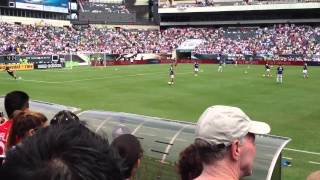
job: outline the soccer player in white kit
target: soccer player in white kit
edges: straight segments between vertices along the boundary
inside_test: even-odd
[[[266,77],[270,77],[271,76],[271,72],[269,71],[271,71],[270,66],[268,63],[266,63],[265,68],[265,75]]]
[[[305,63],[303,69],[303,76],[304,78],[308,78],[308,70],[307,63]]]
[[[168,83],[169,85],[173,85],[174,83],[175,73],[174,72],[173,63],[170,67],[169,72],[169,76],[170,78]]]
[[[197,76],[198,76],[199,68],[199,64],[200,63],[196,62],[194,64],[194,75]]]

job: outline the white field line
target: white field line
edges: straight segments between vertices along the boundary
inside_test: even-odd
[[[286,157],[282,157],[285,159],[292,160],[294,158]]]
[[[115,77],[115,76],[100,77],[96,78],[90,78],[74,80],[64,81],[44,81],[40,80],[24,79],[20,79],[16,81],[19,81],[32,82],[37,83],[54,84],[62,84],[67,83],[80,82],[96,80],[111,79],[115,79],[127,77],[133,77],[149,75],[163,74],[164,75],[168,73],[164,73],[162,72],[160,73],[143,73],[135,74],[120,76]],[[184,74],[190,74],[194,72],[187,72],[183,73],[175,73],[179,75]],[[8,79],[4,79],[2,80],[6,80]]]
[[[320,162],[308,161],[310,164],[315,164],[320,165]]]
[[[320,155],[320,153],[319,152],[315,152],[303,150],[295,149],[288,148],[284,148],[284,150],[297,152],[302,153],[316,155]]]

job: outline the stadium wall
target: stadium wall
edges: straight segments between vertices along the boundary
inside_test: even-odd
[[[100,13],[84,12],[80,12],[79,15],[79,21],[82,22],[87,22],[90,24],[98,24],[117,23],[135,23],[136,21],[136,14],[134,13],[127,14],[109,13],[104,12]]]
[[[2,71],[6,69],[6,67],[10,67],[10,69],[15,70],[32,70],[34,69],[34,65],[32,64],[10,64],[8,65],[0,64],[0,71]]]
[[[316,24],[320,22],[320,11],[318,7],[313,9],[306,9],[296,10],[292,9],[278,10],[272,10],[250,11],[238,11],[216,12],[205,12],[183,13],[164,13],[160,14],[161,18],[160,26],[187,26],[194,25],[192,26],[211,25],[242,25],[246,24],[251,25],[264,24],[287,23]]]
[[[287,10],[285,9],[292,10],[301,10],[320,8],[320,3],[296,3],[292,4],[276,4],[256,5],[245,5],[233,6],[235,5],[229,6],[219,6],[211,7],[213,6],[201,7],[185,7],[181,8],[177,7],[171,8],[159,8],[159,12],[160,14],[165,13],[175,13],[173,14],[180,13],[189,13],[210,12],[220,12],[241,11],[258,11],[279,10]]]
[[[92,24],[94,25],[90,25],[98,28],[117,28],[128,29],[132,29],[137,30],[135,29],[151,30],[159,30],[160,28],[159,26],[151,25],[124,25],[118,24],[120,25],[114,24]]]
[[[33,55],[17,56],[11,55],[13,56],[0,56],[0,71],[6,67],[8,66],[15,70],[23,70],[40,69],[59,68],[63,68],[65,63],[64,64],[65,60],[61,60],[63,59],[57,55]]]
[[[92,61],[91,62],[91,66],[103,66],[122,65],[130,65],[149,64],[170,64],[174,62],[173,60],[136,60],[129,62],[131,61],[106,61],[102,63],[101,62],[101,61],[94,60]],[[267,63],[271,65],[287,65],[300,66],[304,65],[305,62],[303,61],[265,61],[263,60],[249,61],[240,60],[236,62],[239,64],[262,65],[264,65]],[[216,60],[195,60],[199,63],[204,64],[216,64],[219,62]],[[177,64],[193,63],[196,61],[194,60],[185,59],[183,60],[177,60]],[[311,61],[306,63],[311,66],[320,66],[320,62]]]
[[[70,21],[62,20],[54,20],[48,19],[30,18],[21,17],[9,16],[0,16],[0,22],[12,23],[19,23],[29,25],[40,24],[44,25],[44,24],[48,25],[64,27],[62,26],[71,26]]]

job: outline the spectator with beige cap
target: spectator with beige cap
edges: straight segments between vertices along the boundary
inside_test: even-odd
[[[216,105],[208,108],[200,117],[197,123],[196,130],[196,135],[194,143],[187,147],[184,151],[180,153],[180,159],[178,163],[178,169],[181,179],[186,180],[194,179],[199,180],[219,180],[223,179],[230,180],[237,180],[243,177],[252,175],[253,165],[253,161],[256,153],[255,138],[255,134],[266,134],[270,132],[270,126],[263,122],[253,121],[239,108],[235,107]]]

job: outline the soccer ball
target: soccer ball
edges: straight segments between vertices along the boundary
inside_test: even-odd
[[[172,82],[168,82],[169,86],[171,83]]]
[[[261,75],[264,77],[265,77],[265,74]]]
[[[20,77],[18,77],[18,79],[23,79]]]

